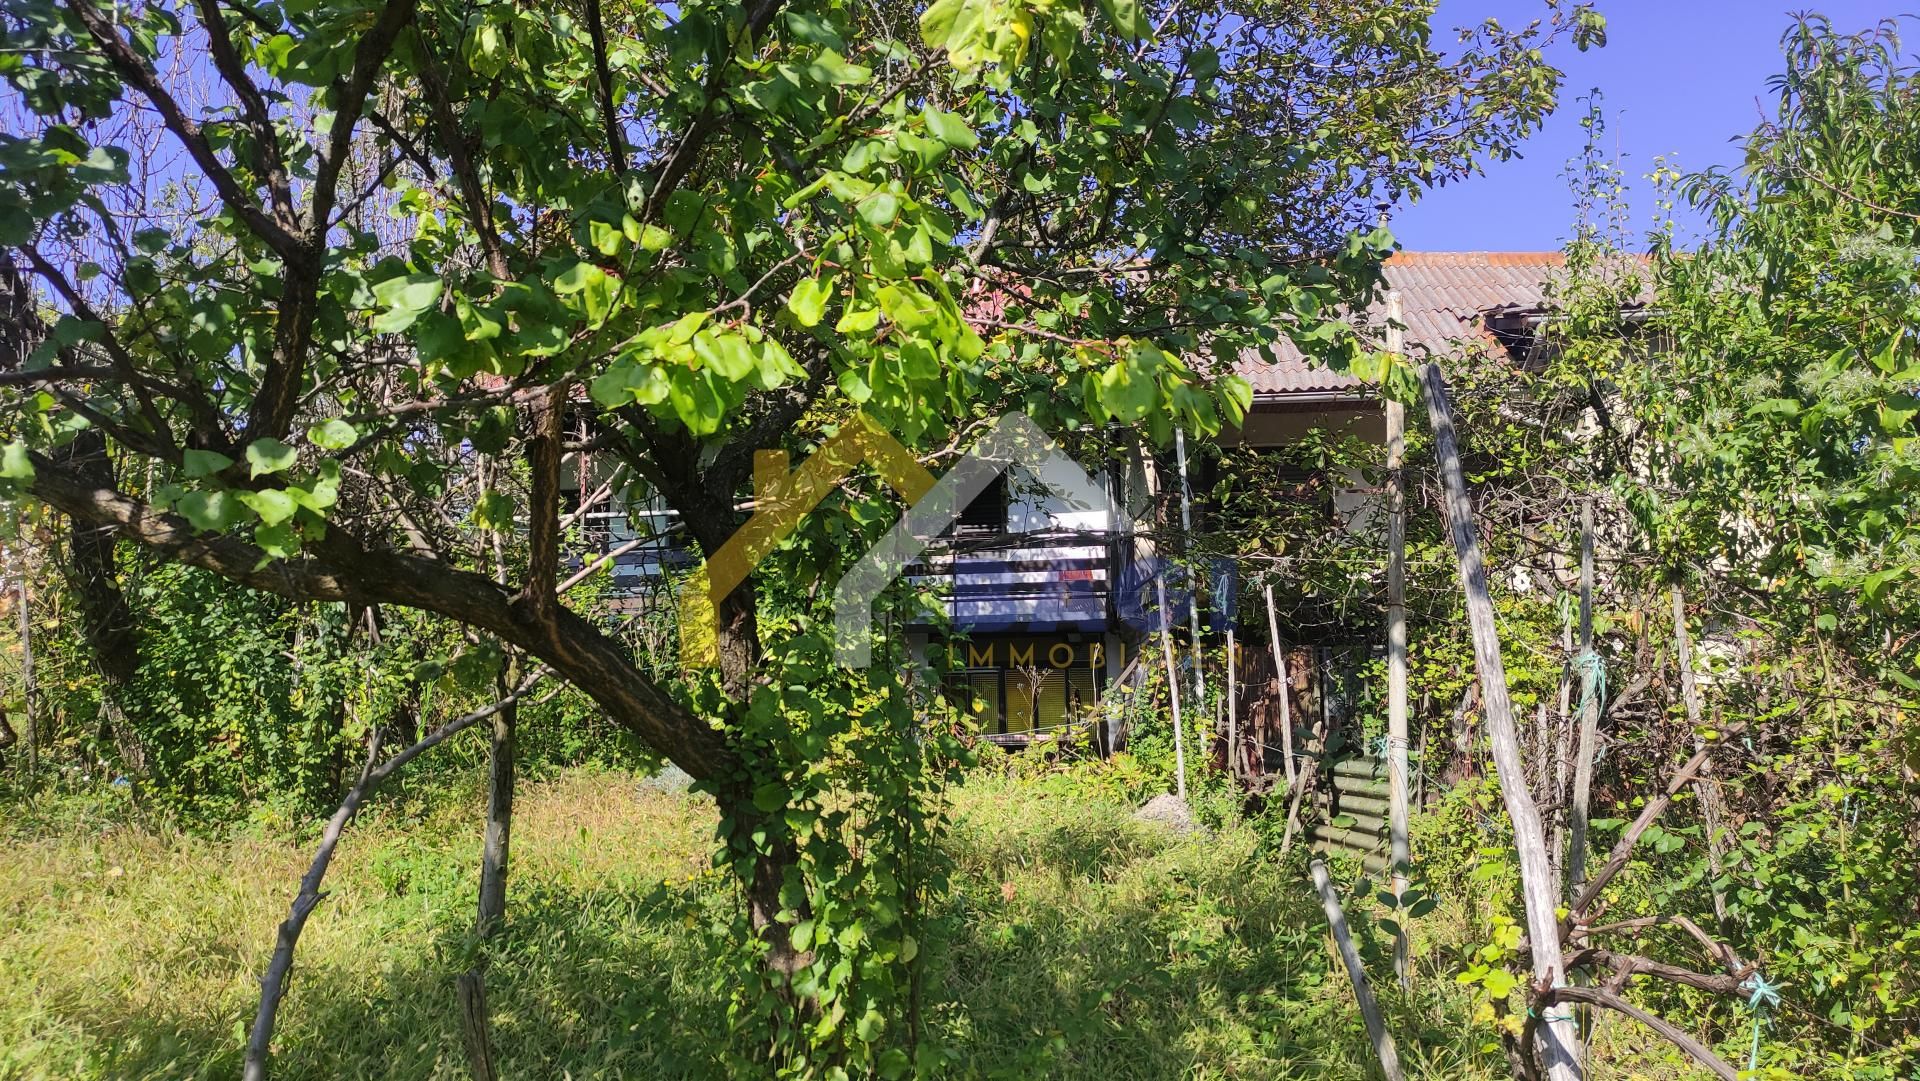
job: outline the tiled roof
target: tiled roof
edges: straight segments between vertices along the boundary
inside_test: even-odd
[[[1514,306],[1531,309],[1543,302],[1545,286],[1565,261],[1560,252],[1395,252],[1383,267],[1387,286],[1401,295],[1406,346],[1410,354],[1451,352],[1462,339],[1485,339],[1479,316],[1490,309]],[[1284,338],[1273,346],[1276,362],[1270,364],[1255,351],[1244,353],[1237,368],[1258,396],[1273,397],[1307,393],[1354,392],[1363,384],[1356,378],[1311,364]],[[1368,312],[1369,321],[1377,324],[1383,317],[1383,301]]]

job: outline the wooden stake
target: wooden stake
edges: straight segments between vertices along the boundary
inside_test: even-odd
[[[1725,894],[1719,883],[1723,876],[1722,841],[1722,821],[1719,787],[1710,774],[1710,760],[1695,778],[1694,785],[1707,833],[1707,853],[1711,878],[1710,886],[1717,923],[1723,932],[1727,927],[1729,918]],[[1686,614],[1686,604],[1682,587],[1676,583],[1671,590],[1676,660],[1679,669],[1682,694],[1696,751],[1704,749],[1706,744],[1700,732],[1703,721],[1703,708],[1692,661],[1692,648]]]
[[[1389,817],[1392,892],[1398,903],[1407,890],[1410,861],[1408,789],[1408,644],[1405,603],[1404,405],[1390,398],[1385,402],[1387,486],[1388,607],[1387,612]],[[1394,968],[1402,987],[1411,989],[1409,942],[1403,905],[1395,915]],[[1387,294],[1387,350],[1397,356],[1403,349],[1401,296],[1396,289]]]
[[[488,1015],[483,977],[480,971],[476,969],[461,974],[456,981],[463,1040],[468,1055],[473,1081],[497,1081],[498,1076],[492,1060]]]
[[[1194,706],[1204,711],[1205,689],[1202,639],[1198,611],[1198,568],[1190,565],[1187,570],[1189,626],[1194,663]],[[1186,448],[1183,429],[1176,428],[1176,446],[1181,498],[1181,513],[1184,547],[1190,551],[1192,543],[1191,497],[1188,476]]]
[[[1359,954],[1350,934],[1339,900],[1333,889],[1324,860],[1314,857],[1309,867],[1325,914],[1349,977],[1370,1038],[1386,1078],[1390,1081],[1404,1081],[1394,1042],[1372,992]]]
[[[1187,793],[1183,727],[1180,708],[1178,684],[1171,637],[1171,622],[1165,587],[1165,563],[1155,580],[1157,600],[1162,625],[1161,634],[1164,662],[1167,676],[1176,760],[1176,794],[1184,804]]]
[[[1489,587],[1443,379],[1437,365],[1424,365],[1424,382],[1450,534],[1456,550],[1481,690],[1482,703],[1504,802],[1514,829],[1535,979],[1555,988],[1566,984],[1557,914],[1559,892],[1552,878],[1542,821],[1527,784],[1527,773],[1517,737]],[[1583,1073],[1577,1056],[1577,1030],[1570,1013],[1554,1017],[1540,1028],[1540,1044],[1551,1081],[1579,1081]]]
[[[488,798],[477,908],[476,930],[482,940],[492,938],[504,922],[515,778],[515,751],[518,708],[515,701],[501,710],[492,717]],[[509,661],[501,677],[501,691],[506,695],[519,681],[519,666],[517,657]]]
[[[1264,593],[1270,632],[1270,646],[1274,663],[1280,703],[1280,723],[1284,773],[1289,790],[1295,786],[1297,778],[1294,757],[1293,734],[1290,711],[1289,675],[1277,622],[1277,614],[1271,584],[1265,586]]]
[[[394,773],[421,754],[468,727],[513,705],[550,670],[543,666],[526,678],[510,696],[445,724],[378,766],[379,730],[370,737],[367,761],[356,784],[350,789],[323,831],[322,839],[300,885],[288,915],[277,930],[275,947],[261,982],[262,994],[245,1048],[243,1064],[243,1081],[266,1081],[271,1039],[281,1001],[286,991],[295,950],[309,916],[325,894],[319,890],[345,826],[353,819],[364,800]]]
[[[35,704],[37,691],[26,552],[23,548],[18,551],[17,614],[21,650],[22,696],[24,720],[26,771],[30,786],[38,769],[39,734]]]
[[[1569,814],[1569,844],[1567,862],[1567,898],[1579,896],[1585,884],[1594,759],[1597,752],[1598,728],[1601,707],[1595,662],[1587,658],[1593,652],[1592,606],[1594,583],[1594,546],[1593,505],[1591,496],[1582,503],[1579,616],[1580,672],[1580,722]]]
[[[1226,707],[1228,723],[1228,763],[1230,775],[1239,779],[1243,774],[1240,756],[1240,746],[1236,696],[1237,692],[1236,641],[1234,626],[1230,620],[1226,633]]]

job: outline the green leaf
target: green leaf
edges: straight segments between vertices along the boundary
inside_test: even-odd
[[[860,372],[851,368],[842,371],[836,379],[841,390],[856,404],[863,404],[872,398],[872,390]]]
[[[824,277],[809,277],[797,283],[789,297],[787,307],[803,327],[812,327],[818,325],[824,316],[825,307],[832,292],[833,279],[831,275]]]
[[[438,302],[444,290],[444,283],[435,274],[415,273],[382,281],[373,286],[373,295],[384,310],[373,321],[371,330],[376,333],[397,333],[408,328],[424,313]]]
[[[295,465],[298,455],[294,448],[274,438],[267,437],[255,441],[246,448],[245,456],[251,467],[250,476],[254,478],[279,472]]]
[[[455,311],[464,336],[468,341],[477,342],[498,338],[504,329],[504,319],[490,307],[475,305],[464,297],[456,297]]]
[[[1910,428],[1915,416],[1920,413],[1920,400],[1913,395],[1904,391],[1891,394],[1878,410],[1878,422],[1883,431],[1891,434],[1901,432]]]
[[[182,476],[191,479],[212,476],[225,471],[235,463],[231,458],[216,452],[194,449],[184,451]]]
[[[354,426],[340,418],[332,418],[308,428],[308,440],[316,446],[329,451],[339,451],[348,449],[358,441],[360,434]]]
[[[756,370],[753,354],[745,338],[737,333],[709,329],[696,336],[693,343],[695,353],[711,371],[730,381],[740,381]]]
[[[879,309],[870,307],[856,309],[849,306],[843,313],[835,328],[836,332],[842,334],[863,334],[877,328],[880,316]]]
[[[838,86],[851,86],[863,84],[871,79],[872,73],[871,69],[861,65],[851,63],[833,49],[825,49],[807,65],[806,74],[815,81]]]
[[[18,439],[0,447],[0,479],[24,482],[31,482],[36,474],[25,444]]]
[[[1160,367],[1159,350],[1148,343],[1135,342],[1131,345],[1126,356],[1113,362],[1100,377],[1099,392],[1101,405],[1115,418],[1125,422],[1139,421],[1145,417],[1159,399],[1159,390],[1156,378]]]
[[[230,528],[245,518],[245,508],[239,499],[227,490],[201,491],[188,492],[177,504],[177,508],[198,531],[217,532]]]
[[[594,400],[604,408],[613,409],[632,404],[653,405],[666,400],[669,388],[667,381],[658,365],[624,357],[617,360],[590,384],[590,393]]]
[[[301,506],[321,516],[337,502],[340,472],[339,463],[329,460],[321,462],[320,475],[309,486],[289,485],[286,489],[288,496]]]
[[[1519,984],[1519,979],[1506,969],[1493,969],[1488,972],[1482,982],[1490,996],[1496,1000],[1505,1000]]]
[[[287,525],[282,523],[274,525],[263,525],[254,530],[254,541],[268,556],[276,558],[288,558],[296,554],[300,546],[300,537]]]
[[[1118,30],[1129,39],[1139,40],[1148,36],[1149,27],[1146,15],[1138,0],[1101,0],[1101,7]]]
[[[263,523],[269,526],[277,525],[293,515],[299,505],[286,491],[272,490],[240,492],[237,497],[258,515]]]
[[[674,413],[694,436],[706,436],[718,431],[727,411],[727,399],[722,391],[720,382],[711,371],[675,367],[668,371],[669,385],[668,403]]]
[[[513,504],[509,497],[497,490],[488,489],[475,504],[471,517],[475,524],[483,529],[505,533],[513,528]]]
[[[922,117],[929,134],[949,146],[959,149],[972,149],[978,145],[978,139],[964,119],[957,114],[943,111],[928,105],[923,108]]]
[[[574,263],[554,278],[554,293],[561,295],[568,295],[604,285],[607,279],[605,271],[593,264],[582,261]]]
[[[772,813],[785,805],[790,796],[788,789],[778,781],[770,781],[761,784],[754,790],[753,799],[756,808],[763,813]]]
[[[900,206],[898,197],[887,191],[877,191],[861,201],[857,208],[860,216],[866,223],[877,228],[884,227],[891,224],[898,215]]]
[[[597,220],[588,223],[590,241],[593,247],[604,256],[612,257],[618,254],[626,238],[619,227]]]

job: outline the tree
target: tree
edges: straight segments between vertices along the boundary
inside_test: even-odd
[[[1634,504],[1654,552],[1677,570],[1720,559],[1752,600],[1789,614],[1816,608],[1819,631],[1871,647],[1876,668],[1910,682],[1919,643],[1911,632],[1920,609],[1920,536],[1913,530],[1920,479],[1914,451],[1920,424],[1919,294],[1913,248],[1920,239],[1920,74],[1902,62],[1892,20],[1857,36],[1837,32],[1823,17],[1798,18],[1783,40],[1787,70],[1770,81],[1780,97],[1776,116],[1746,139],[1746,166],[1738,175],[1716,170],[1680,180],[1679,193],[1710,214],[1714,231],[1695,253],[1681,253],[1667,240],[1657,252],[1660,329],[1671,341],[1670,360],[1658,371],[1633,372],[1641,439],[1666,483],[1642,489]]]
[[[719,795],[735,869],[774,973],[797,973],[810,955],[791,941],[799,841],[783,813],[793,756],[751,753],[747,719],[770,662],[763,577],[719,600],[718,670],[671,684],[642,670],[608,628],[555,598],[562,543],[561,462],[568,452],[610,453],[674,512],[702,554],[726,543],[761,448],[799,449],[857,411],[922,447],[955,441],[969,419],[1018,407],[1052,429],[1137,424],[1157,440],[1237,422],[1249,400],[1229,361],[1283,334],[1336,367],[1361,351],[1335,313],[1366,296],[1390,237],[1352,232],[1376,199],[1398,199],[1507,155],[1553,106],[1560,78],[1539,49],[1554,40],[1599,41],[1604,24],[1582,4],[1516,32],[1487,23],[1448,62],[1429,47],[1428,8],[1391,3],[1071,6],[1054,0],[952,0],[857,9],[822,2],[699,2],[666,8],[472,6],[405,0],[103,9],[88,0],[6,0],[3,60],[21,134],[0,136],[0,243],[16,247],[62,316],[29,362],[5,375],[12,428],[0,475],[25,494],[151,552],[287,598],[422,609],[533,656]],[[62,463],[57,451],[86,430],[131,464],[117,484]],[[473,533],[523,531],[504,583],[471,558]],[[128,133],[150,133],[175,156],[134,155]]]

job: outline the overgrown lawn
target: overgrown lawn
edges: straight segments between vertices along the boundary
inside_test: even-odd
[[[1277,864],[1245,828],[1185,839],[1131,819],[1129,809],[1066,784],[980,775],[954,793],[956,889],[938,910],[928,949],[927,1026],[950,1052],[952,1076],[970,1078],[1366,1078],[1371,1054],[1298,858]],[[51,807],[0,832],[0,1078],[233,1078],[268,944],[311,849],[310,838],[271,828],[215,840],[128,825],[87,805]],[[487,968],[497,1054],[503,1078],[712,1077],[709,1051],[727,1039],[722,928],[735,902],[724,880],[705,872],[714,818],[706,800],[651,789],[625,773],[570,772],[524,787],[516,814],[509,936]],[[479,793],[442,791],[388,802],[350,830],[304,941],[276,1043],[278,1078],[459,1079],[468,1076],[454,1009],[453,977],[472,963],[470,932]],[[1411,1074],[1429,1078],[1495,1077],[1498,1063],[1458,1018],[1463,999],[1443,973],[1428,973],[1411,1000],[1389,995]]]

